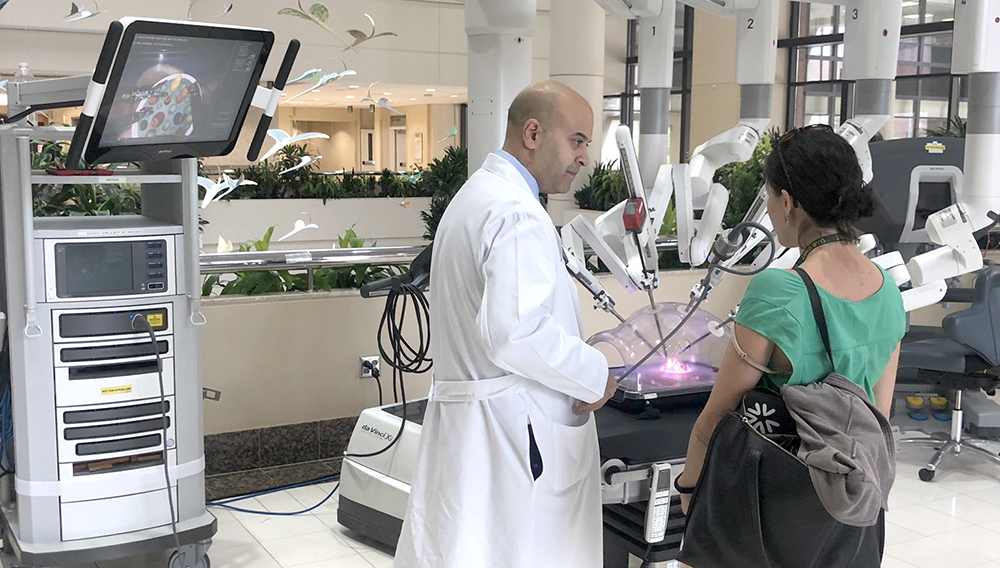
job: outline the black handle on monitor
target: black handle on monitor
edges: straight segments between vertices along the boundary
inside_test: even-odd
[[[273,84],[273,92],[281,92],[285,86],[301,44],[298,40],[292,39],[289,43],[277,75]],[[265,109],[256,130],[249,149],[247,155],[248,160],[252,162],[257,160],[271,122],[272,117]]]
[[[88,113],[89,107],[96,107],[101,101],[94,101],[89,99],[98,96],[103,97],[103,88],[98,91],[93,88],[93,84],[104,87],[107,83],[114,57],[123,33],[123,26],[121,22],[115,21],[110,24],[92,79],[92,83],[84,103],[84,109],[80,116],[68,153],[66,163],[66,169],[71,170],[78,168],[94,118],[93,113]]]

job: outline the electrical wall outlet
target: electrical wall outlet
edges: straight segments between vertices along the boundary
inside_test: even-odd
[[[366,361],[370,363],[373,369],[380,372],[380,358],[377,356],[360,357],[360,379],[371,378],[374,376],[372,369],[365,365]]]

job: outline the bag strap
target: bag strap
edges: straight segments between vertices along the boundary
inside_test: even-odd
[[[801,268],[796,267],[795,270],[803,280],[809,296],[814,317],[819,328],[820,334],[824,344],[825,349],[831,363],[831,369],[835,371],[835,364],[833,359],[831,346],[827,324],[820,297],[816,285],[808,274]]]

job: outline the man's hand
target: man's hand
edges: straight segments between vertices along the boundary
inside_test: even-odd
[[[596,411],[605,405],[607,401],[611,399],[617,390],[618,384],[617,380],[614,375],[609,373],[608,380],[603,398],[600,400],[592,404],[587,404],[582,402],[578,403],[574,411],[576,415],[581,415]]]

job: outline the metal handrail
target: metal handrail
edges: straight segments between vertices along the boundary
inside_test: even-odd
[[[346,267],[360,265],[407,265],[421,252],[425,249],[426,245],[382,247],[306,250],[280,251],[259,251],[224,253],[201,253],[200,258],[200,273],[205,274],[218,274],[273,270],[295,270]],[[677,250],[677,240],[658,240],[657,247],[660,252]]]
[[[214,274],[274,270],[294,270],[345,267],[360,265],[383,265],[387,264],[406,265],[413,261],[419,253],[425,249],[424,245],[412,246],[355,248],[285,251],[261,251],[226,253],[201,253],[200,258],[200,273],[205,274]]]

